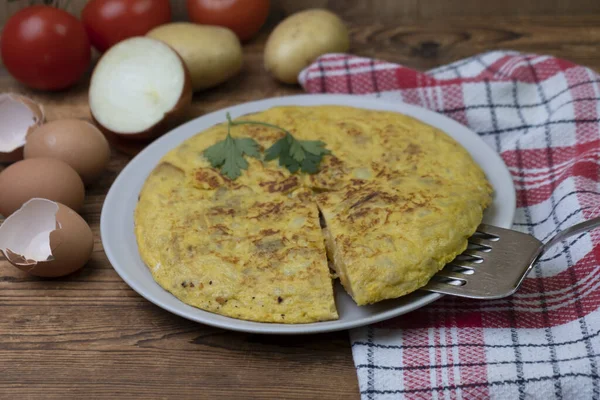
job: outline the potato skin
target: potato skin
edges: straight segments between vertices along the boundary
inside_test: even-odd
[[[193,91],[198,91],[219,85],[234,76],[241,70],[243,62],[242,48],[238,38],[230,29],[216,26],[206,26],[182,22],[162,25],[148,32],[146,36],[162,41],[172,47],[182,58],[190,73]]]
[[[336,14],[324,9],[311,9],[291,15],[280,23],[269,36],[265,48],[264,59],[265,67],[274,77],[282,82],[290,84],[298,83],[298,73],[321,55],[332,52],[347,52],[349,48],[349,33],[343,22]]]

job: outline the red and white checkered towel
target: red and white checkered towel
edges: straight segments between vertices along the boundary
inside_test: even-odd
[[[351,332],[352,347],[363,399],[480,399],[600,399],[600,230],[574,238],[552,249],[534,269],[516,294],[506,299],[490,301],[472,301],[447,296],[431,305],[404,316]],[[600,75],[590,69],[554,57],[508,52],[489,52],[423,73],[382,61],[341,54],[327,54],[300,73],[301,84],[308,92],[351,93],[411,103],[443,113],[476,131],[501,155],[513,176],[517,192],[518,206],[514,227],[545,241],[558,231],[583,220],[600,215]]]

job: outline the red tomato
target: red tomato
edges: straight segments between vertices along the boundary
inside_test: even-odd
[[[253,37],[259,30],[266,20],[269,12],[269,0],[187,0],[187,10],[191,21],[200,24],[217,25],[226,27],[234,31],[241,41],[246,41]]]
[[[171,18],[170,0],[89,0],[82,12],[82,20],[93,46],[102,53],[118,42],[131,37],[144,35],[149,31],[157,26],[170,22]]]
[[[10,74],[22,83],[33,88],[47,90],[56,90],[63,89],[77,82],[85,72],[90,62],[91,54],[90,44],[84,28],[78,19],[63,10],[47,6],[33,6],[25,8],[18,12],[7,21],[0,39],[0,49],[3,61]]]

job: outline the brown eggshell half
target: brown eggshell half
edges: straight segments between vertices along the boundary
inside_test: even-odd
[[[183,59],[177,54],[185,74],[184,84],[180,98],[172,110],[165,114],[159,122],[147,129],[138,133],[121,133],[112,131],[106,128],[96,120],[90,109],[91,118],[94,123],[109,140],[111,135],[118,136],[124,140],[139,141],[147,141],[157,138],[178,125],[185,114],[187,107],[191,104],[193,93],[190,73]]]
[[[21,265],[22,257],[9,253],[7,255],[8,261],[16,267],[25,272],[32,275],[42,277],[58,277],[70,274],[80,269],[87,263],[91,256],[93,250],[94,240],[92,231],[84,219],[71,209],[63,204],[57,203],[58,209],[56,216],[57,225],[58,229],[50,233],[50,247],[52,251],[53,261],[44,261],[26,265]]]
[[[30,108],[34,114],[36,118],[36,123],[38,126],[43,124],[45,121],[45,111],[43,105],[39,103],[37,103],[31,99],[22,95],[12,94],[12,95]]]
[[[84,185],[80,177],[74,169],[61,160],[49,158],[33,158],[16,162],[0,172],[0,214],[6,217],[19,209],[24,203],[33,198],[42,198],[61,203],[75,210],[80,210],[84,201],[85,192]]]
[[[43,106],[24,96],[12,93],[6,93],[4,94],[0,94],[0,100],[8,98],[12,102],[20,103],[28,108],[31,113],[31,120],[28,128],[22,132],[24,138],[26,138],[31,132],[44,123],[45,117]],[[10,163],[22,160],[24,155],[23,151],[23,147],[21,147],[9,152],[4,152],[0,151],[0,163]],[[12,124],[9,117],[9,120],[4,119],[0,121],[0,129],[4,126]],[[23,116],[12,115],[15,118],[23,118]],[[27,124],[27,122],[21,121],[21,123]]]

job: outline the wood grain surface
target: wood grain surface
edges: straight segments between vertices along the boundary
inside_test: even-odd
[[[55,399],[74,398],[162,398],[351,399],[360,397],[347,332],[321,335],[276,337],[234,333],[197,324],[167,313],[140,297],[121,280],[107,261],[99,237],[99,218],[104,197],[111,184],[130,157],[114,149],[110,165],[100,182],[88,189],[83,215],[97,235],[92,259],[83,270],[67,278],[44,280],[30,277],[0,260],[0,399],[36,398]],[[488,16],[472,18],[469,14],[430,19],[426,22],[399,23],[388,17],[377,20],[364,12],[360,1],[349,1],[344,9],[339,1],[332,1],[350,26],[352,35],[352,52],[402,63],[415,68],[425,69],[491,49],[510,49],[552,54],[600,69],[600,11],[590,1],[592,12],[585,15],[525,16]],[[191,118],[234,104],[269,97],[300,93],[299,87],[277,85],[262,68],[262,51],[269,27],[282,17],[282,8],[276,8],[268,25],[257,38],[245,46],[245,67],[240,75],[217,89],[196,95],[186,118]],[[19,85],[0,67],[0,92],[13,91],[27,94],[45,105],[49,121],[60,118],[89,118],[85,81],[70,90],[52,94],[31,91]]]
[[[600,2],[596,0],[515,0],[492,1],[478,0],[271,0],[272,8],[287,13],[295,12],[303,9],[315,7],[327,8],[337,13],[346,14],[350,16],[359,15],[367,17],[373,21],[404,22],[451,17],[510,16],[537,16],[544,15],[548,16],[565,15],[587,15],[600,12]],[[0,27],[5,19],[24,6],[32,4],[50,4],[65,9],[78,16],[89,0],[1,0],[0,5]],[[187,19],[186,0],[170,0],[173,16],[177,19]]]

